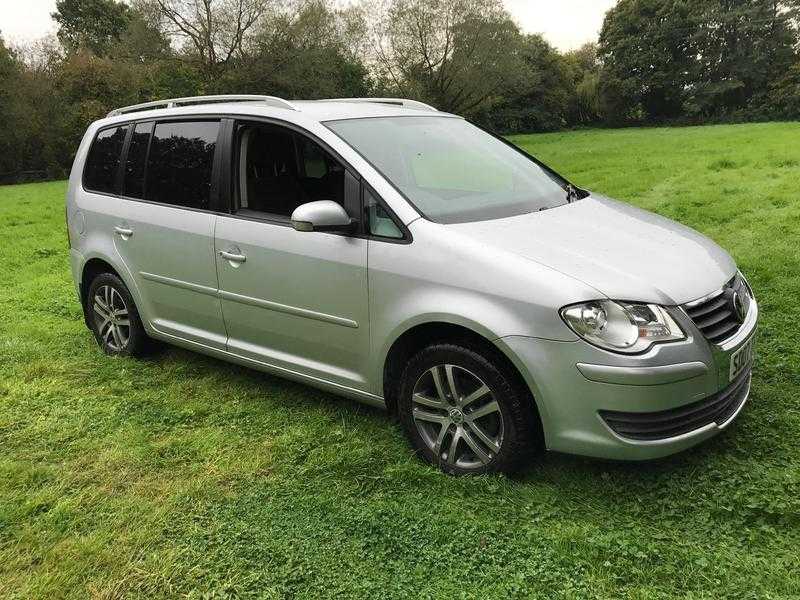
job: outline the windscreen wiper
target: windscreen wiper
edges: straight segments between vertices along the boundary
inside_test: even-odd
[[[566,189],[567,193],[567,203],[571,203],[582,198],[577,188],[571,184],[568,184]]]

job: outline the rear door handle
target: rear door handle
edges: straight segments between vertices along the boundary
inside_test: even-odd
[[[134,232],[133,231],[132,229],[125,228],[116,226],[118,227],[114,227],[114,232],[125,239],[126,239],[132,236]]]
[[[246,256],[241,254],[235,254],[230,252],[224,251],[219,251],[219,255],[224,259],[236,263],[244,263],[246,260]]]

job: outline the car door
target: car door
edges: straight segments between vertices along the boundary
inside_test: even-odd
[[[143,314],[153,328],[164,334],[223,350],[227,340],[219,297],[214,248],[214,197],[217,191],[214,185],[219,167],[214,167],[220,126],[219,120],[190,121],[139,122],[135,125],[128,140],[122,179],[122,195],[112,224],[115,248],[136,284],[141,298]]]
[[[361,390],[367,390],[366,368],[369,343],[367,268],[367,240],[361,237],[319,232],[298,232],[291,227],[289,217],[296,206],[305,202],[326,199],[347,203],[351,216],[357,216],[358,184],[340,163],[313,141],[289,129],[257,123],[238,123],[233,130],[232,166],[234,197],[233,215],[218,217],[215,236],[222,308],[228,334],[228,351],[294,373]]]

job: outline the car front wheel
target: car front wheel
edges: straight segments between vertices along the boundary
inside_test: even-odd
[[[428,462],[451,474],[476,474],[494,472],[512,472],[518,470],[539,446],[538,419],[530,392],[517,382],[504,366],[469,348],[454,344],[435,344],[424,349],[411,359],[403,373],[399,403],[400,418],[406,433],[418,455]]]

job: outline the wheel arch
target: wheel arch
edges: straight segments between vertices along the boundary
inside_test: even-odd
[[[120,278],[125,285],[132,297],[141,316],[143,308],[139,291],[130,274],[124,267],[120,268],[113,263],[108,257],[101,254],[92,254],[87,257],[81,268],[81,277],[79,286],[80,298],[84,313],[84,319],[89,327],[87,301],[88,291],[91,283],[97,275],[104,273],[111,273]],[[147,320],[142,318],[145,328],[148,329]]]
[[[92,257],[85,262],[81,271],[80,290],[80,297],[84,315],[85,323],[89,326],[89,322],[88,295],[91,284],[98,275],[105,273],[111,273],[122,279],[118,271],[105,259],[98,257]]]
[[[538,422],[544,427],[540,403],[536,391],[520,370],[516,357],[509,356],[507,347],[494,342],[498,338],[480,326],[458,320],[442,318],[409,324],[397,334],[382,356],[379,387],[382,391],[387,409],[393,415],[397,415],[397,383],[408,360],[418,351],[428,345],[439,342],[451,342],[460,343],[472,349],[485,352],[501,366],[514,379],[515,383],[529,391]]]

